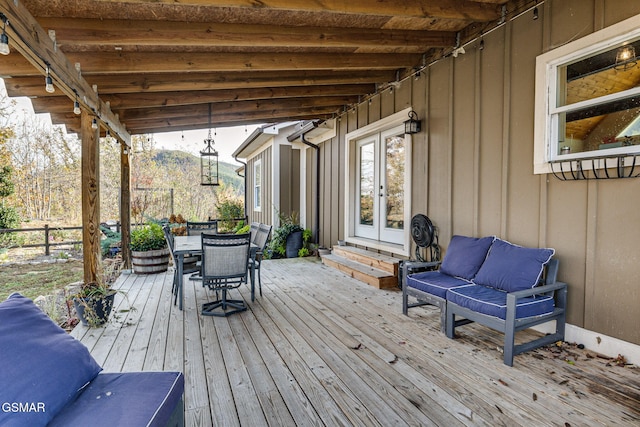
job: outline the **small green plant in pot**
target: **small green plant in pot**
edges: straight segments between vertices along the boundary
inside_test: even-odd
[[[84,283],[81,285],[80,290],[69,298],[73,303],[77,317],[85,326],[94,327],[98,327],[107,322],[113,307],[115,296],[119,291],[111,287],[111,285],[118,275],[120,271],[119,263],[113,262],[106,264],[101,261],[98,265],[98,269],[95,281]]]
[[[284,257],[291,258],[305,255],[305,252],[299,253],[311,234],[309,230],[306,231],[297,221],[297,215],[294,213],[289,216],[279,215],[280,221],[280,226],[274,229],[272,237],[269,246],[269,252],[272,257]]]
[[[167,270],[169,261],[169,250],[161,225],[156,223],[152,223],[134,229],[131,233],[131,241],[130,245],[133,270],[136,274],[146,274],[163,272]]]

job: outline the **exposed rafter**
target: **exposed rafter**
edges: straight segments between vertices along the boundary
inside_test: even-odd
[[[27,9],[33,19],[16,18],[16,23],[32,42],[44,49],[37,58],[51,56],[52,75],[61,89],[52,94],[45,91],[43,82],[44,62],[31,60],[9,29],[11,55],[0,57],[0,73],[10,96],[30,96],[36,111],[50,112],[55,123],[64,123],[71,131],[80,130],[79,118],[69,111],[71,103],[63,97],[75,97],[75,89],[88,111],[100,115],[115,135],[127,131],[131,134],[207,128],[207,117],[201,113],[210,104],[217,110],[214,119],[217,126],[333,117],[388,86],[392,82],[416,72],[434,58],[439,58],[452,51],[458,38],[499,23],[503,11],[520,10],[528,0],[421,0],[404,2],[395,0],[323,0],[319,2],[304,0],[179,0],[19,0],[0,0],[0,5],[15,11],[7,14],[11,21]]]
[[[18,51],[23,59],[27,61],[35,72],[44,75],[48,64],[57,87],[61,90],[72,100],[76,99],[100,119],[111,132],[116,135],[127,144],[130,145],[130,134],[106,104],[100,100],[97,94],[77,69],[56,46],[45,31],[24,7],[22,3],[9,0],[0,0],[3,10],[10,23],[7,29],[11,40],[13,49]],[[16,52],[8,56],[17,56]]]

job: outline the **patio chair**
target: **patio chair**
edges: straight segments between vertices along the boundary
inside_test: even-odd
[[[246,305],[243,299],[236,300],[228,298],[228,292],[247,282],[250,252],[250,234],[233,234],[223,235],[202,233],[202,257],[201,274],[203,285],[216,292],[216,301],[203,304],[201,314],[206,315],[223,317],[246,310]],[[220,298],[217,297],[220,292]]]
[[[197,222],[193,222],[187,221],[186,226],[188,236],[199,235],[203,233],[216,234],[218,233],[218,220],[211,220],[213,221]]]
[[[250,268],[253,264],[254,271],[257,271],[258,275],[258,280],[260,297],[262,294],[260,272],[261,263],[263,259],[263,255],[272,229],[272,225],[263,224],[259,224],[257,232],[253,243],[258,247],[256,251],[255,257],[249,260]]]
[[[260,223],[258,222],[252,222],[250,225],[250,231],[251,239],[251,243],[255,243],[255,239],[259,228]]]
[[[178,292],[177,261],[174,254],[174,237],[167,225],[166,224],[163,228],[164,234],[173,264],[174,268],[174,274],[172,288],[172,293],[174,296],[174,304],[177,302]],[[185,256],[185,260],[183,263],[183,274],[192,273],[200,270],[200,265],[196,256]],[[191,258],[191,261],[187,260],[187,258]]]

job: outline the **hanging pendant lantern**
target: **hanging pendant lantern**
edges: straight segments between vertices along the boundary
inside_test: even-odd
[[[200,151],[201,169],[201,185],[206,186],[219,186],[218,163],[218,152],[212,147],[215,143],[211,134],[211,104],[209,104],[209,129],[208,136],[204,141],[205,145],[204,149]]]

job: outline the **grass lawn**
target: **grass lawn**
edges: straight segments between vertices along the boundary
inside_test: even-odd
[[[52,294],[55,290],[60,289],[71,283],[79,281],[83,279],[83,264],[81,260],[76,260],[70,259],[63,263],[48,263],[0,265],[0,301],[5,300],[8,296],[14,292],[18,292],[27,297],[33,299],[41,295]]]

